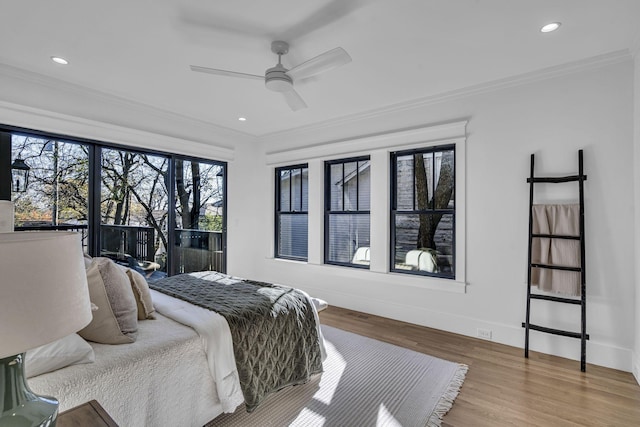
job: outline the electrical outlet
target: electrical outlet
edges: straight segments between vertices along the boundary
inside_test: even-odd
[[[482,339],[491,340],[492,338],[492,332],[491,330],[478,328],[477,331],[477,337]]]

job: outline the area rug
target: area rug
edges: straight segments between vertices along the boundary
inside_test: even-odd
[[[412,426],[423,427],[440,426],[442,418],[450,409],[463,383],[468,367],[324,325],[322,329],[325,340],[328,356],[323,365],[324,373],[315,377],[306,384],[287,388],[270,396],[252,413],[248,413],[241,406],[232,414],[224,414],[209,423],[205,427],[294,426],[304,427],[399,426]]]

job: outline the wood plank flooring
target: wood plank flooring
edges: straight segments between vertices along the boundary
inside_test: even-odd
[[[331,306],[320,313],[321,323],[448,360],[469,365],[469,372],[453,407],[443,420],[443,427],[523,426],[640,426],[640,387],[631,373],[624,372],[588,364],[586,373],[580,372],[580,362],[530,351],[530,359],[524,358],[522,349],[401,322],[372,315]]]

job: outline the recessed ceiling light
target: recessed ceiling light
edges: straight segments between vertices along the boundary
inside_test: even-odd
[[[65,59],[61,57],[56,56],[52,56],[51,59],[54,62],[58,64],[65,65],[69,64],[67,63],[69,62]]]
[[[245,121],[248,120],[244,117],[239,117],[238,120],[241,121]]]
[[[541,32],[546,33],[551,32],[556,30],[560,27],[561,23],[559,22],[554,22],[544,25],[540,30]]]

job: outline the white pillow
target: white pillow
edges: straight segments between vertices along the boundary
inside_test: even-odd
[[[327,308],[328,307],[328,303],[325,301],[321,299],[313,297],[311,297],[311,299],[315,307],[317,312],[319,312]]]
[[[95,361],[94,349],[81,337],[78,334],[74,333],[53,342],[36,348],[26,352],[25,363],[24,365],[26,377],[28,378],[76,364],[91,363]]]

